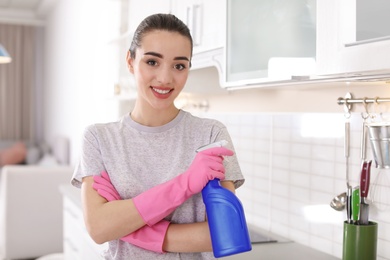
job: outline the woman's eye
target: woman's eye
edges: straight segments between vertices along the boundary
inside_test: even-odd
[[[177,64],[173,66],[175,67],[174,68],[180,71],[185,69],[187,67],[183,64]]]
[[[157,65],[157,61],[153,60],[149,60],[148,59],[147,64],[151,66],[156,66]]]

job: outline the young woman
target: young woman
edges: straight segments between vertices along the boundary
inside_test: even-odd
[[[95,242],[100,243],[108,242],[109,246],[104,258],[109,259],[213,259],[210,235],[201,191],[208,181],[216,178],[220,179],[223,186],[233,192],[245,182],[233,151],[233,146],[226,127],[216,120],[199,118],[175,107],[174,101],[184,87],[191,67],[192,47],[192,40],[189,30],[185,24],[172,14],[157,14],[148,17],[141,22],[135,33],[130,49],[127,54],[127,62],[129,70],[134,76],[137,87],[138,95],[134,109],[119,121],[105,124],[97,124],[87,127],[84,134],[81,159],[76,168],[72,181],[73,185],[82,189],[82,202],[85,221],[88,232]],[[221,147],[208,149],[197,153],[199,147],[221,140],[229,141],[225,148]]]

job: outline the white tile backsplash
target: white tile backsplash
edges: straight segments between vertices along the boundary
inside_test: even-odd
[[[248,222],[287,238],[341,258],[342,254],[343,232],[343,222],[346,218],[346,211],[336,211],[329,206],[330,201],[337,195],[346,190],[346,162],[344,146],[344,114],[340,114],[262,113],[213,113],[209,113],[203,116],[218,119],[226,125],[232,138],[241,167],[246,179],[245,184],[237,190],[237,194],[243,203]],[[378,223],[378,260],[390,260],[390,170],[386,171],[375,169],[373,161],[371,181],[371,192],[375,191],[373,182],[379,182],[383,185],[376,185],[376,191],[381,193],[377,196],[378,200],[371,204],[370,219]],[[351,116],[350,156],[349,160],[350,180],[352,185],[358,185],[361,160],[360,145],[362,130],[362,119],[359,112]],[[371,147],[367,147],[367,158],[372,159]],[[375,179],[378,175],[382,179]],[[381,210],[376,209],[380,206]]]

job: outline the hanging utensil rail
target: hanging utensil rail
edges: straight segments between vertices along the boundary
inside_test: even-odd
[[[345,97],[341,97],[337,99],[337,103],[340,105],[345,105],[349,107],[349,110],[353,110],[352,109],[353,104],[357,104],[361,103],[362,104],[375,103],[390,102],[390,98],[379,98],[381,97],[369,98],[366,97],[362,98],[353,98],[351,93],[347,93]]]

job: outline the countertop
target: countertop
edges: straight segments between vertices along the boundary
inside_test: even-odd
[[[291,241],[292,242],[282,242],[272,243],[256,244],[252,245],[252,251],[223,258],[220,259],[233,260],[283,260],[290,259],[325,260],[335,260],[340,259],[333,256]]]
[[[333,256],[294,242],[274,234],[266,234],[276,239],[279,242],[273,243],[261,243],[252,245],[252,250],[248,252],[231,256],[225,257],[219,259],[236,260],[284,260],[288,259],[329,260],[335,260],[340,259]],[[78,189],[72,186],[67,184],[68,185],[60,185],[60,192],[65,196],[72,200],[77,205],[81,207],[80,189]],[[255,230],[261,232],[266,232],[256,227]]]

